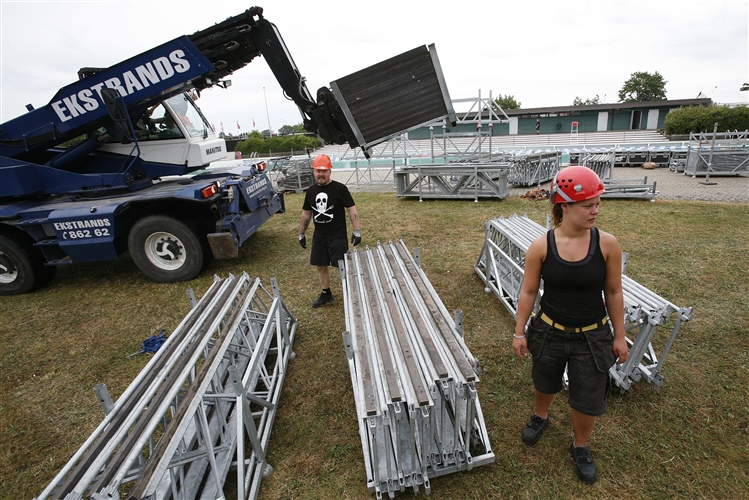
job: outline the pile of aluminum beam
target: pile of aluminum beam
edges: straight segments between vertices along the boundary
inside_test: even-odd
[[[656,388],[663,384],[662,366],[683,322],[692,319],[692,308],[679,307],[631,279],[623,271],[622,280],[625,315],[625,328],[630,349],[629,357],[625,363],[613,365],[610,370],[610,376],[613,382],[623,392],[630,388],[634,382],[644,379]],[[488,221],[485,228],[486,239],[474,269],[484,282],[486,291],[493,291],[515,319],[524,269],[526,252],[533,240],[547,232],[545,228],[524,216],[513,215],[508,218],[502,217]],[[660,354],[656,354],[652,341],[659,326],[664,326],[671,317],[675,315],[675,324]],[[539,308],[537,298],[534,314]],[[539,298],[543,291],[542,285]]]
[[[508,163],[449,163],[447,164],[410,165],[395,169],[396,197],[418,197],[420,201],[427,198],[470,199],[477,201],[481,198],[496,198],[503,199],[508,196]]]
[[[156,353],[114,405],[102,385],[96,387],[106,413],[105,419],[37,499],[117,499],[125,492],[128,499],[171,499],[224,498],[223,485],[230,470],[236,471],[237,499],[257,498],[261,481],[273,471],[265,458],[288,361],[294,357],[292,349],[297,323],[280,298],[274,279],[272,295],[256,280],[245,275],[217,279]]]
[[[508,183],[514,186],[526,186],[539,185],[544,182],[551,180],[559,169],[560,152],[539,152],[523,154],[518,154],[511,157],[510,162],[510,172],[508,176]]]
[[[469,352],[462,336],[462,313],[456,310],[456,319],[451,318],[426,276],[408,251],[403,241],[397,241],[347,254],[341,268],[347,330],[342,334],[349,366],[363,451],[368,489],[380,499],[385,492],[392,498],[396,492],[412,487],[415,494],[422,485],[427,493],[431,492],[430,478],[491,463],[494,459],[476,389],[480,364]]]

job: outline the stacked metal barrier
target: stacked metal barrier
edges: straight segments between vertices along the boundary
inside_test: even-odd
[[[700,176],[722,176],[743,175],[749,172],[749,131],[718,133],[716,129],[715,133],[691,133],[689,147],[684,169],[685,175]]]
[[[633,383],[643,378],[657,389],[665,381],[661,373],[663,364],[682,323],[692,318],[692,308],[678,307],[623,274],[622,281],[624,300],[625,324],[630,351],[627,361],[622,364],[615,364],[609,371],[612,381],[623,391],[629,389]],[[501,217],[487,221],[485,231],[486,239],[474,268],[485,284],[487,291],[493,291],[515,319],[524,269],[526,252],[533,240],[545,233],[546,229],[525,216],[514,215],[508,218]],[[660,354],[656,354],[652,342],[658,327],[666,324],[674,314],[675,323]],[[533,312],[538,312],[538,299]],[[539,296],[544,292],[542,284]]]
[[[279,158],[269,161],[269,172],[271,175],[275,173],[276,188],[280,191],[292,191],[296,193],[300,193],[311,187],[314,183],[314,176],[311,167],[311,159],[303,159]]]
[[[125,492],[128,499],[172,499],[223,498],[223,484],[230,470],[236,471],[237,499],[257,498],[261,482],[272,470],[265,457],[288,362],[294,355],[292,349],[297,323],[280,298],[276,283],[272,280],[273,294],[266,291],[259,281],[245,275],[216,280],[113,406],[104,388],[96,386],[107,415],[101,424],[37,499],[63,498],[69,500],[88,498],[98,500],[118,498]]]
[[[580,155],[580,164],[589,168],[595,172],[603,182],[605,189],[605,193],[600,197],[605,198],[650,198],[653,202],[657,194],[656,183],[647,184],[647,176],[642,179],[614,179],[613,174],[616,157],[615,152],[607,152],[601,153],[591,152],[587,152]]]
[[[400,239],[396,242],[347,254],[341,268],[347,329],[343,334],[352,383],[365,464],[368,489],[380,499],[385,492],[392,498],[396,492],[411,488],[416,492],[422,485],[427,493],[431,492],[430,478],[490,463],[494,460],[475,385],[478,381],[479,364],[469,351],[462,337],[462,318],[458,311],[456,320],[452,319],[425,275]]]
[[[396,197],[418,197],[420,201],[427,198],[472,199],[477,202],[479,198],[485,198],[489,197],[503,199],[508,195],[507,177],[508,163],[449,163],[448,164],[410,165],[395,169]]]
[[[749,173],[749,149],[745,150],[728,150],[711,152],[703,150],[689,150],[684,170],[685,175],[700,176],[710,175],[715,176],[739,176]]]

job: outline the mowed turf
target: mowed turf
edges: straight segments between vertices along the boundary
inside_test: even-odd
[[[572,428],[564,393],[551,408],[551,423],[540,442],[531,448],[520,442],[520,431],[534,408],[529,359],[518,359],[511,350],[513,319],[493,294],[487,294],[473,267],[484,243],[484,223],[494,217],[524,214],[544,225],[549,202],[510,198],[502,200],[473,201],[396,199],[393,194],[357,193],[355,197],[362,223],[364,245],[401,237],[409,248],[419,247],[422,267],[448,310],[463,310],[466,342],[483,367],[478,391],[496,463],[431,480],[433,499],[536,498],[745,498],[749,496],[749,204],[633,200],[603,200],[598,227],[616,235],[629,257],[628,276],[679,306],[694,308],[694,320],[683,324],[662,369],[666,381],[658,391],[642,380],[625,393],[613,392],[608,413],[599,420],[590,445],[599,470],[599,481],[590,487],[577,480],[568,451]],[[76,265],[61,268],[51,285],[33,294],[0,298],[0,499],[30,499],[42,491],[102,420],[103,414],[92,387],[103,382],[116,400],[148,361],[148,356],[129,357],[147,337],[176,327],[190,309],[186,288],[201,296],[216,276],[246,272],[270,288],[270,277],[277,277],[281,296],[300,323],[294,348],[297,358],[290,362],[267,458],[275,471],[263,484],[260,498],[369,499],[364,466],[349,373],[341,336],[345,326],[339,274],[333,271],[334,302],[314,311],[310,306],[319,291],[316,273],[308,264],[309,253],[297,244],[302,195],[286,195],[287,213],[272,217],[241,249],[239,259],[213,262],[203,275],[189,283],[155,284],[139,273],[127,255],[115,262]],[[653,343],[659,354],[674,322],[659,328]],[[236,497],[235,490],[227,485],[227,498]],[[414,497],[409,489],[397,498]]]

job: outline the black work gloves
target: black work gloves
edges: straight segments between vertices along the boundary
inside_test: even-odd
[[[351,243],[355,246],[359,245],[361,242],[361,234],[359,230],[354,230],[351,237]]]

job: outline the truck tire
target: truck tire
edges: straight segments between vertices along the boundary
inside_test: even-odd
[[[148,216],[138,221],[131,230],[128,239],[128,246],[131,257],[137,267],[147,276],[157,282],[168,283],[190,280],[197,276],[203,267],[205,254],[204,246],[201,242],[202,237],[199,232],[184,222],[168,216]]]
[[[53,266],[44,266],[45,260],[40,250],[34,247],[30,241],[26,241],[22,238],[17,238],[10,235],[0,235],[0,295],[15,295],[27,293],[48,284],[55,276],[57,268]]]

